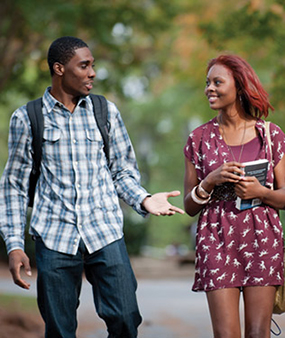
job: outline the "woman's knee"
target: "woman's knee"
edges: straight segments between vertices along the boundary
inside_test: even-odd
[[[252,325],[246,329],[245,332],[245,338],[269,338],[270,336],[270,328],[266,327],[263,325]]]
[[[214,336],[214,338],[240,338],[241,336],[240,329],[236,327],[219,327],[221,328],[216,328],[213,330]]]

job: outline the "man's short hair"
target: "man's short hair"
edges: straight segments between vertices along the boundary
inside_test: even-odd
[[[75,50],[86,47],[88,48],[88,45],[82,40],[78,38],[69,36],[65,36],[57,39],[52,43],[48,51],[48,59],[47,57],[50,73],[52,77],[54,73],[53,66],[55,62],[57,62],[63,65],[64,65],[69,62],[71,58],[75,55]]]

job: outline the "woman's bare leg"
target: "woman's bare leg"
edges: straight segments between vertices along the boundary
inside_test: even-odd
[[[209,307],[212,323],[214,338],[240,338],[241,336],[240,319],[239,310],[240,290],[237,288],[227,288],[211,291],[206,292]]]
[[[276,288],[273,286],[256,286],[252,287],[248,287],[244,288],[243,294],[245,307],[245,338],[270,338],[270,332],[272,312],[273,307]]]

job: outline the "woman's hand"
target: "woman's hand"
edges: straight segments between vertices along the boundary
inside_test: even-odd
[[[217,185],[219,185],[227,182],[236,183],[240,182],[244,173],[242,164],[237,162],[228,162],[223,164],[215,170],[208,174],[208,176],[203,180],[205,185],[204,187],[207,191],[211,191]]]
[[[262,198],[262,197],[266,191],[263,189],[267,189],[266,187],[262,186],[256,177],[247,176],[245,177],[241,177],[241,178],[238,183],[235,184],[235,189],[236,195],[242,199]]]
[[[215,170],[211,172],[203,179],[202,186],[209,194],[216,186],[226,182],[230,182],[235,183],[239,182],[244,172],[242,169],[243,165],[237,162],[229,162],[223,164]],[[195,167],[186,157],[185,162],[184,190],[184,204],[185,210],[189,215],[193,217],[199,212],[205,206],[194,202],[191,196],[191,191],[199,182],[196,171]]]

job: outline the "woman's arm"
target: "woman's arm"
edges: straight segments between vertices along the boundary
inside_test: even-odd
[[[240,181],[241,177],[244,173],[242,169],[242,164],[235,162],[224,163],[215,170],[211,172],[200,182],[200,186],[208,193],[211,193],[215,186],[219,184],[222,184],[227,182],[236,183]],[[194,165],[185,157],[185,166],[184,189],[184,207],[186,212],[191,216],[195,216],[205,205],[204,203],[196,203],[193,199],[193,195],[196,196],[203,202],[200,198],[204,196],[199,196],[199,189],[195,188],[199,183],[196,171]],[[205,199],[205,203],[207,203],[207,199]]]
[[[184,208],[187,214],[191,216],[195,216],[203,207],[203,205],[200,205],[194,202],[191,196],[191,192],[194,187],[199,183],[196,171],[194,166],[185,156],[185,165],[184,186]]]

